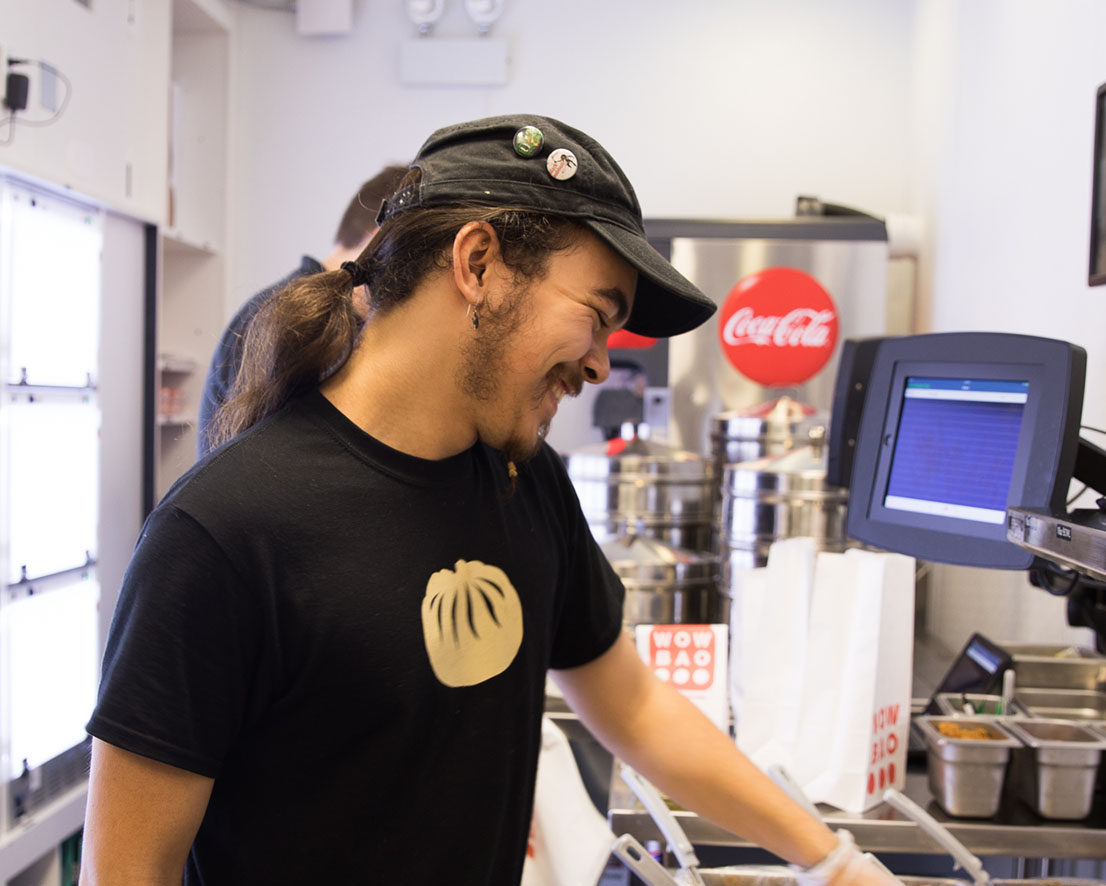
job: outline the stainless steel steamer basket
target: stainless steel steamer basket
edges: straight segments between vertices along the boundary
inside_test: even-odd
[[[714,464],[718,476],[725,465],[751,461],[766,455],[779,454],[808,443],[812,429],[826,426],[826,416],[814,408],[784,396],[746,409],[727,411],[712,416],[710,437]]]
[[[802,536],[814,538],[821,550],[843,551],[847,543],[846,526],[848,490],[825,484],[825,448],[807,445],[788,452],[726,467],[723,472],[721,502],[716,530],[722,554],[729,569],[763,566],[767,561],[768,549],[773,542],[782,538]]]
[[[782,396],[748,408],[723,412],[712,416],[710,435],[714,482],[712,494],[713,535],[711,549],[719,552],[723,550],[723,539],[720,534],[720,512],[724,495],[723,476],[727,465],[752,462],[767,456],[782,455],[800,446],[810,444],[812,436],[824,438],[827,419],[825,415],[814,408],[786,396]]]
[[[601,543],[625,535],[637,535],[659,539],[674,547],[690,550],[710,550],[713,472],[711,462],[702,456],[652,441],[636,439],[628,441],[616,440],[579,449],[563,456],[569,476],[576,490],[585,516],[597,541]]]
[[[639,536],[623,536],[601,544],[603,552],[627,589],[622,622],[628,626],[639,624],[704,624],[713,622],[716,616],[719,561],[715,555],[671,547],[660,540]]]

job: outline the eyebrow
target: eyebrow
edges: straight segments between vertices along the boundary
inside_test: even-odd
[[[593,294],[610,303],[616,305],[616,309],[612,318],[612,326],[622,327],[629,318],[629,300],[625,293],[618,287],[593,289]]]

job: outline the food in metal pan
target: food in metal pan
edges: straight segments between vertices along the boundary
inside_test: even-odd
[[[961,739],[984,740],[992,740],[1001,738],[982,726],[973,724],[963,724],[952,721],[941,721],[936,724],[936,728],[941,735],[952,738]]]

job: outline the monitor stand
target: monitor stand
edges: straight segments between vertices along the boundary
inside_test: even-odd
[[[1031,582],[1049,592],[1068,597],[1068,622],[1073,626],[1090,627],[1095,630],[1097,651],[1106,652],[1106,497],[1099,497],[1096,508],[1079,509],[1063,514],[1055,514],[1040,510],[1012,507],[1007,509],[1007,539],[1037,555],[1038,561],[1030,569]],[[1100,494],[1106,492],[1106,451],[1081,437],[1072,476]]]

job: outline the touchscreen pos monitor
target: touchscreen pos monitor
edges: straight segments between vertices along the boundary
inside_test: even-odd
[[[1027,569],[1034,563],[1034,554],[1006,539],[1006,510],[1008,506],[1038,508],[1062,514],[1077,450],[1086,365],[1086,351],[1066,342],[1024,335],[966,332],[893,337],[880,340],[869,372],[852,465],[846,533],[857,541],[929,561],[988,568]]]
[[[1012,658],[1007,651],[978,632],[973,634],[954,660],[930,699],[925,711],[928,715],[941,713],[937,700],[938,696],[944,694],[997,694],[1001,689],[1004,672],[1013,666]]]

